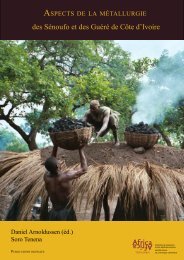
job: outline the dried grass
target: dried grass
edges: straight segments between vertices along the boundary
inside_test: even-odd
[[[121,207],[121,211],[123,212],[125,219],[136,219],[137,209],[145,211],[147,220],[153,220],[157,219],[158,210],[162,199],[163,203],[162,206],[166,213],[166,220],[177,220],[179,216],[184,215],[184,175],[179,171],[171,169],[167,169],[146,163],[141,165],[130,163],[129,165],[121,167],[116,165],[103,165],[94,167],[90,166],[86,175],[82,176],[73,183],[73,190],[71,198],[75,205],[76,209],[80,209],[84,197],[86,200],[86,209],[95,202],[97,207],[99,206],[104,197],[108,193],[109,200],[114,200],[117,195],[119,196],[119,202]]]
[[[21,161],[29,156],[29,153],[22,153],[6,152],[0,152],[0,177],[2,176],[9,170],[13,167],[21,162]]]
[[[150,165],[150,169],[152,173],[153,187],[157,187],[157,191],[159,195],[159,200],[163,200],[166,217],[167,220],[177,220],[179,216],[183,216],[184,214],[184,176],[182,172],[180,171],[175,170],[167,168],[168,169],[154,165]]]
[[[119,195],[119,204],[126,220],[136,219],[137,209],[145,211],[147,220],[153,220],[157,219],[158,208],[162,208],[165,212],[167,220],[177,220],[179,216],[184,215],[184,169],[176,170],[147,163],[143,164],[137,164],[132,162],[125,166],[115,165],[103,165],[89,166],[87,173],[72,183],[71,201],[73,202],[75,208],[80,210],[81,204],[85,202],[85,209],[91,207],[95,202],[97,206],[101,203],[105,195],[108,194],[108,200],[115,200]],[[40,151],[33,151],[33,152],[17,154],[6,153],[0,159],[0,194],[10,194],[14,201],[21,196],[21,206],[19,216],[19,220],[25,220],[30,218],[31,209],[37,198],[41,195],[43,202],[48,197],[44,187],[43,177],[45,170],[41,160]],[[66,170],[66,166],[63,162],[61,165],[62,170]]]
[[[46,192],[44,186],[43,177],[45,172],[45,168],[42,163],[40,155],[40,150],[28,153],[15,155],[17,157],[9,157],[9,161],[5,163],[10,163],[11,167],[7,167],[8,171],[4,173],[0,180],[0,194],[6,193],[12,196],[12,200],[16,200],[20,195],[21,207],[19,216],[19,220],[24,220],[30,218],[31,209],[37,198],[40,196],[44,199],[46,198]],[[61,168],[65,169],[66,167],[64,163],[62,163]],[[11,165],[13,160],[13,166]]]

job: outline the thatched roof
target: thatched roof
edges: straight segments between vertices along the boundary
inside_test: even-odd
[[[29,155],[29,153],[21,153],[5,152],[0,152],[0,177],[13,167],[21,162],[22,162],[23,159],[28,157]]]
[[[159,209],[165,210],[166,220],[176,220],[180,216],[184,214],[183,205],[184,207],[184,168],[178,169],[171,168],[167,166],[160,166],[146,162],[137,163],[132,161],[124,165],[112,164],[103,164],[97,163],[89,166],[87,173],[73,182],[71,198],[77,211],[80,211],[81,205],[87,209],[92,208],[95,202],[101,209],[102,200],[107,193],[109,201],[116,200],[118,196],[118,206],[123,212],[123,219],[130,220],[136,220],[137,209],[145,211],[145,219],[150,220],[157,219]],[[17,154],[7,154],[0,157],[0,194],[11,194],[13,201],[20,197],[21,205],[18,220],[25,220],[30,218],[31,209],[37,198],[41,196],[44,202],[47,196],[44,186],[43,177],[45,171],[39,150],[33,152]],[[66,165],[62,162],[61,168],[66,170]]]
[[[10,154],[6,153],[4,157],[3,155],[0,160],[0,194],[8,194],[12,196],[12,200],[14,201],[18,198],[20,198],[21,206],[19,214],[19,219],[23,220],[24,219],[29,219],[31,213],[31,209],[37,198],[40,196],[45,200],[47,196],[47,194],[44,187],[43,176],[45,172],[45,168],[42,163],[39,150],[31,152],[25,153]],[[63,168],[66,165],[62,164]]]
[[[177,220],[178,217],[184,214],[184,172],[179,171],[167,168],[160,167],[156,165],[144,164],[135,164],[131,163],[126,166],[120,167],[116,165],[105,165],[93,167],[90,167],[86,175],[83,176],[78,180],[74,182],[72,198],[76,207],[80,207],[83,197],[86,197],[86,208],[91,205],[96,201],[97,205],[107,192],[109,200],[113,200],[118,195],[121,200],[121,206],[127,218],[132,219],[136,218],[134,211],[137,203],[139,203],[140,208],[147,204],[147,219],[153,220],[156,219],[157,211],[162,207],[165,211],[167,221],[168,220]]]

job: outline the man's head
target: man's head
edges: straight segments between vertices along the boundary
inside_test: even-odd
[[[100,107],[100,104],[98,100],[92,100],[90,103],[90,111],[93,113],[97,113]]]
[[[45,162],[45,166],[48,171],[52,174],[57,174],[58,172],[58,162],[56,158],[54,157],[49,157]]]

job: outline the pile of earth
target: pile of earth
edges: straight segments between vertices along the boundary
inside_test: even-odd
[[[113,145],[113,143],[94,143],[85,147],[85,153],[88,161],[88,165],[110,164],[125,165],[131,162],[138,163],[142,163],[146,161],[155,164],[176,169],[184,169],[184,149],[179,149],[172,147],[165,146],[159,145],[155,145],[153,148],[146,150],[144,154],[139,154],[135,153],[133,149],[124,143],[121,143],[118,148]],[[68,167],[79,163],[79,157],[78,150],[71,151],[58,148],[57,158],[61,160],[65,160]],[[52,151],[53,147],[48,147],[41,150],[41,156],[43,161],[50,156]]]

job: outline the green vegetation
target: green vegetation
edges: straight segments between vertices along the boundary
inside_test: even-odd
[[[4,150],[16,152],[25,152],[29,150],[27,144],[23,141],[21,137],[18,137],[13,133],[5,128],[1,128],[0,131],[0,151]]]
[[[13,129],[17,131],[28,146],[30,150],[37,149],[36,137],[38,133],[46,134],[49,120],[65,116],[75,116],[78,111],[88,104],[91,99],[99,99],[102,104],[109,106],[121,113],[120,130],[122,131],[131,122],[132,109],[136,101],[136,97],[139,90],[139,80],[151,67],[158,66],[158,61],[150,59],[146,57],[140,60],[132,61],[129,53],[121,49],[114,41],[104,40],[74,40],[70,41],[64,40],[50,40],[44,41],[34,40],[19,42],[13,41],[0,41],[0,120],[6,121]],[[173,108],[169,115],[174,117],[173,125],[168,125],[169,116],[167,117],[162,126],[167,128],[168,134],[173,133],[179,138],[181,146],[183,145],[183,138],[181,134],[183,130],[183,107]],[[17,122],[16,118],[22,118],[26,119],[27,128],[20,126]],[[168,66],[168,70],[173,69]]]

